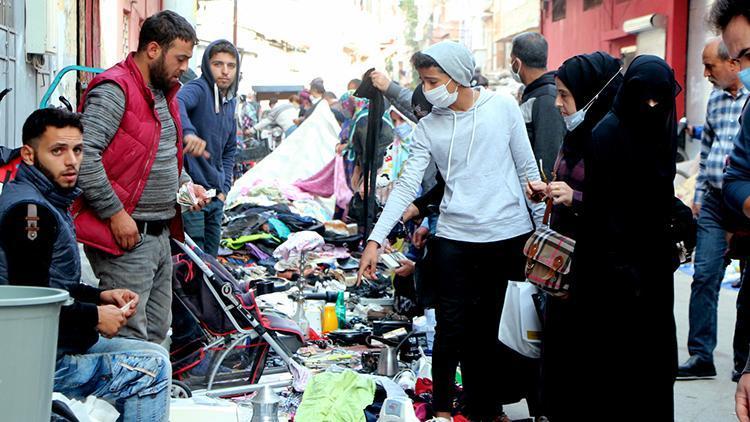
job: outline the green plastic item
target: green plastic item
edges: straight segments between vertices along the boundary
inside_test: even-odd
[[[51,412],[51,400],[53,385],[60,309],[69,296],[66,291],[52,288],[21,286],[4,286],[0,287],[0,354],[0,407],[2,411],[1,420],[8,421],[49,421]]]
[[[339,291],[338,295],[335,308],[335,312],[337,317],[339,328],[343,329],[346,325],[346,306],[344,296],[344,291]]]
[[[245,244],[248,243],[260,240],[270,239],[280,243],[282,242],[279,239],[272,235],[267,233],[257,234],[242,236],[235,239],[223,239],[222,244],[227,247],[234,250],[238,250],[244,248]]]

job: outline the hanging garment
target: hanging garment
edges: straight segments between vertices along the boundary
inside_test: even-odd
[[[343,157],[337,154],[327,165],[317,173],[309,178],[304,180],[299,180],[293,185],[306,192],[323,197],[330,197],[335,196],[337,206],[342,209],[346,209],[351,199],[353,194],[348,186],[344,167]]]

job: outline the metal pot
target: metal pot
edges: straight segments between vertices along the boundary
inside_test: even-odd
[[[253,412],[251,422],[279,422],[278,410],[280,399],[274,392],[270,386],[266,385],[255,395],[251,401],[253,408]]]

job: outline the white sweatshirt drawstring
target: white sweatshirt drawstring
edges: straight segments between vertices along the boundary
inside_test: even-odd
[[[456,128],[457,126],[457,116],[455,112],[451,111],[453,118],[453,127],[451,139],[449,149],[448,162],[447,175],[445,181],[449,180],[451,172],[452,162],[452,156],[454,144]],[[468,150],[466,162],[468,166],[471,157],[471,153],[473,145],[475,139],[476,121],[476,111],[477,113],[476,106],[473,111],[473,121],[471,137],[470,144]]]
[[[451,111],[453,118],[453,126],[451,139],[449,149],[448,162],[447,175],[445,179],[446,183],[450,178],[452,162],[452,157],[454,142],[457,123],[457,117],[455,112]]]
[[[215,109],[215,113],[218,114],[220,113],[220,106],[219,91],[218,87],[216,83],[214,83],[214,95]]]
[[[471,138],[467,156],[467,167],[469,164],[470,158],[473,145],[475,139],[476,119],[476,107],[474,107],[473,116],[473,122]]]

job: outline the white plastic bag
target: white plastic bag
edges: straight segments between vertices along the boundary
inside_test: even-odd
[[[93,396],[89,396],[83,401],[68,398],[60,393],[54,392],[52,398],[54,400],[58,400],[66,404],[80,422],[114,422],[118,419],[120,415],[113,405],[106,401]]]
[[[498,338],[502,343],[519,353],[530,358],[539,358],[541,350],[541,336],[542,330],[541,325],[532,296],[537,292],[537,288],[529,282],[523,282],[509,281],[507,289],[499,327]]]

